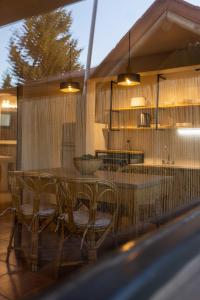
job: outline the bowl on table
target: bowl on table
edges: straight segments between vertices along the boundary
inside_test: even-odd
[[[95,158],[89,159],[85,159],[81,157],[74,157],[74,164],[76,168],[81,174],[86,175],[91,175],[95,173],[100,167],[103,161],[101,160],[103,159]]]

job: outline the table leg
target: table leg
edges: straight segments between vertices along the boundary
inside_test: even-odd
[[[0,190],[6,192],[4,191],[8,191],[8,162],[1,162],[1,175],[0,186]]]
[[[18,223],[16,223],[16,226],[14,236],[14,247],[16,248],[20,248],[22,247],[21,243],[22,245],[22,224]]]

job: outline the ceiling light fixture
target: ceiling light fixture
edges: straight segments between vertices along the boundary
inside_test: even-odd
[[[60,85],[60,91],[66,93],[75,93],[80,91],[79,83],[77,82],[67,81],[65,82],[61,82]]]
[[[60,91],[66,93],[75,93],[80,92],[80,86],[79,82],[73,82],[71,77],[72,67],[72,46],[70,43],[69,56],[69,68],[70,78],[66,81],[61,82],[60,85]]]
[[[127,72],[125,73],[119,74],[117,78],[117,85],[124,86],[135,86],[141,84],[140,75],[136,73],[132,73],[131,70],[131,61],[130,44],[130,34],[131,32],[129,30],[129,54],[128,61]]]

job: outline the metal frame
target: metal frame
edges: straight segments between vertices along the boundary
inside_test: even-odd
[[[121,129],[113,129],[112,126],[112,113],[114,112],[113,109],[113,87],[114,83],[116,86],[117,82],[112,80],[111,79],[110,86],[110,101],[109,116],[109,120],[108,133],[108,148],[110,148],[110,135],[109,133],[112,131],[118,131]],[[116,112],[119,114],[119,112],[115,111]]]
[[[84,78],[83,95],[84,96],[86,95],[87,91],[87,81],[89,77],[89,75],[91,64],[92,54],[94,39],[95,28],[96,24],[96,20],[98,4],[98,0],[94,0],[93,5],[93,9],[91,22],[90,33],[88,49],[87,58],[85,73]]]
[[[166,78],[161,74],[157,74],[157,93],[156,102],[155,117],[156,130],[160,129],[158,127],[158,120],[159,110],[159,106],[160,90],[160,79],[166,80]]]
[[[109,117],[109,131],[119,131],[119,129],[113,129],[112,126],[112,114],[113,112],[117,112],[119,115],[119,112],[114,110],[113,109],[113,84],[117,85],[117,82],[112,80],[110,83],[110,102]]]
[[[85,152],[87,147],[86,143],[87,137],[87,91],[87,84],[90,73],[92,54],[93,46],[95,29],[98,4],[98,0],[94,0],[93,5],[93,9],[91,22],[90,33],[88,48],[87,59],[84,77],[84,81],[82,93],[81,98],[82,103],[81,106],[81,112],[80,112],[84,121],[81,127],[81,135],[83,136],[83,140],[81,144],[80,151],[83,155]]]
[[[163,74],[157,74],[157,92],[156,101],[155,118],[156,130],[159,130],[158,125],[159,109],[160,91],[160,79],[165,80],[166,80],[166,77],[163,76]],[[110,91],[111,89],[110,96],[110,101],[109,118],[109,131],[118,131],[121,129],[113,129],[112,126],[112,114],[114,110],[113,109],[113,84],[117,85],[117,82],[112,80],[110,83]],[[114,112],[118,112],[118,113],[120,112],[116,111]],[[109,142],[108,143],[109,145]]]
[[[17,85],[16,89],[17,91],[17,127],[17,135],[16,140],[17,138],[16,153],[16,169],[19,170],[21,169],[22,159],[22,119],[21,102],[21,98],[23,94],[23,86],[21,85]]]

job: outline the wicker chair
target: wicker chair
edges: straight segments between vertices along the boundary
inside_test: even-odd
[[[80,237],[81,241],[80,249],[86,248],[88,261],[90,263],[97,261],[97,251],[111,231],[116,238],[116,234],[118,219],[118,192],[116,187],[112,182],[95,179],[77,179],[75,180],[66,182],[64,181],[60,181],[60,215],[59,220],[60,236],[60,240],[58,252],[57,271],[61,265],[68,265],[68,263],[62,263],[63,244],[66,239],[73,235],[76,235]]]
[[[12,195],[13,215],[13,220],[9,243],[7,251],[7,259],[8,261],[12,249],[22,249],[21,244],[14,241],[14,247],[13,242],[14,236],[18,238],[16,234],[20,227],[23,226],[31,233],[31,241],[30,262],[32,271],[37,271],[38,265],[38,242],[40,233],[58,217],[58,187],[57,180],[49,174],[43,173],[43,174],[35,172],[11,172],[9,178],[10,190]],[[54,199],[54,203],[50,204],[50,198],[53,194]]]

